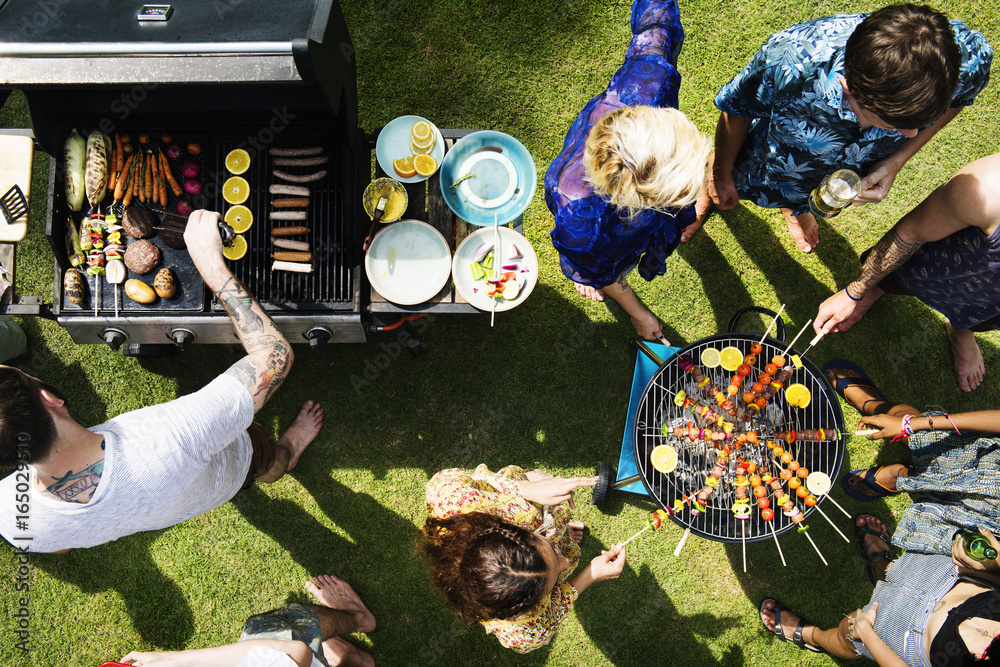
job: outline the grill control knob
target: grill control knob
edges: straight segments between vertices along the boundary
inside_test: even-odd
[[[306,332],[305,336],[309,341],[311,348],[315,349],[330,341],[332,334],[327,328],[320,326],[315,326]]]
[[[178,328],[171,331],[170,336],[180,351],[186,351],[188,345],[195,341],[196,335],[191,330]]]
[[[118,351],[120,347],[124,344],[128,337],[126,333],[120,329],[110,328],[105,328],[102,332],[102,336],[105,343],[114,351]]]

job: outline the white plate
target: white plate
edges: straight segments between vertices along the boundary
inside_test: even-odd
[[[451,272],[451,254],[449,246],[442,234],[427,223],[415,220],[402,220],[390,224],[377,233],[365,256],[365,268],[371,285],[388,301],[402,305],[414,305],[423,303],[436,295],[446,285]]]
[[[494,248],[494,269],[498,274],[504,272],[502,264],[518,264],[514,270],[521,285],[518,295],[513,300],[507,300],[501,297],[494,298],[486,295],[488,284],[483,280],[474,280],[471,268],[477,250],[482,243],[494,244],[494,226],[483,228],[468,236],[455,252],[452,269],[453,280],[458,291],[469,303],[480,310],[491,311],[495,300],[497,312],[509,310],[523,303],[531,293],[538,279],[538,262],[536,254],[528,240],[517,232],[507,227],[499,227],[499,246],[502,252],[499,256]],[[516,245],[523,257],[515,260],[509,258],[512,244]]]
[[[429,123],[436,134],[436,140],[430,154],[440,166],[445,155],[444,146],[444,140],[439,130],[433,123],[422,117],[413,115],[398,117],[386,124],[379,134],[376,144],[376,155],[379,165],[387,175],[404,183],[416,183],[425,181],[429,176],[416,175],[411,177],[400,177],[393,167],[393,160],[413,155],[413,151],[410,147],[411,131],[413,125],[419,121],[425,121]]]

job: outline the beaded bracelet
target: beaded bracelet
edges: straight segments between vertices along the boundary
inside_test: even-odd
[[[932,419],[933,416],[941,415],[946,417],[953,427],[958,435],[962,435],[956,424],[947,411],[940,409],[942,410],[932,411],[928,410],[927,412],[922,413],[922,415],[927,417],[930,430],[934,430]],[[938,406],[927,406],[930,407],[940,407]]]

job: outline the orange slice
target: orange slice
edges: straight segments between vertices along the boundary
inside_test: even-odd
[[[237,234],[234,239],[232,245],[223,247],[223,253],[225,257],[231,260],[239,260],[246,255],[248,248],[247,240],[241,235]]]
[[[231,173],[235,175],[243,174],[249,168],[251,159],[249,154],[246,150],[240,149],[235,149],[228,153],[225,159],[225,165],[227,170]]]
[[[414,156],[414,166],[418,175],[423,176],[431,176],[437,169],[438,165],[436,160],[429,155],[421,155],[423,154]]]
[[[241,234],[249,229],[253,223],[253,217],[252,212],[245,206],[241,205],[237,205],[230,208],[225,215],[225,222],[230,225],[237,234]]]
[[[226,202],[234,205],[241,204],[247,200],[249,196],[249,184],[244,178],[237,176],[233,176],[226,180],[223,186],[223,197]]]
[[[676,450],[669,445],[663,444],[654,448],[651,453],[651,465],[658,471],[662,473],[667,473],[671,472],[676,468],[678,460],[678,455]]]
[[[723,369],[731,372],[736,370],[743,361],[744,355],[738,348],[731,346],[722,348],[720,355],[720,364]]]
[[[805,408],[811,403],[811,392],[804,384],[796,383],[788,386],[785,390],[785,400],[791,405],[798,408]]]
[[[417,175],[417,171],[414,166],[414,156],[407,156],[409,157],[397,159],[393,161],[393,168],[399,176],[406,178]]]

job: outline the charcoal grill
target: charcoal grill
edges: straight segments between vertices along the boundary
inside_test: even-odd
[[[143,306],[124,299],[121,317],[115,318],[113,289],[105,283],[95,317],[92,293],[82,308],[71,304],[62,293],[62,274],[69,266],[64,240],[68,211],[61,174],[62,146],[72,129],[129,134],[172,135],[178,143],[195,139],[201,144],[205,191],[194,203],[225,212],[221,186],[228,175],[223,162],[228,151],[241,146],[251,154],[251,169],[243,175],[251,184],[250,208],[256,221],[246,235],[251,251],[230,266],[291,342],[365,342],[365,332],[359,228],[364,224],[361,195],[370,171],[370,151],[357,123],[356,77],[352,43],[337,3],[327,0],[296,1],[246,0],[234,4],[185,0],[167,5],[95,4],[78,0],[64,0],[51,6],[22,2],[0,3],[0,90],[18,88],[24,90],[36,142],[51,155],[45,230],[55,258],[53,303],[27,298],[8,308],[8,313],[47,316],[59,322],[78,344],[150,344],[231,343],[237,340],[227,315],[201,283],[185,251],[164,258],[180,277],[183,299]],[[325,179],[313,184],[307,222],[315,272],[298,274],[271,271],[268,215],[273,166],[266,149],[322,146],[330,158]],[[168,211],[177,203],[171,195]]]
[[[715,459],[715,450],[707,443],[664,434],[664,427],[684,426],[695,419],[673,401],[680,390],[712,407],[717,406],[699,391],[691,375],[682,369],[680,359],[685,356],[691,359],[716,386],[725,391],[732,373],[721,368],[709,369],[700,364],[701,352],[707,348],[733,346],[749,355],[751,343],[759,342],[762,336],[736,331],[741,316],[752,310],[775,316],[764,309],[744,309],[735,315],[730,324],[730,332],[707,337],[685,346],[663,363],[650,379],[639,401],[633,428],[634,457],[639,479],[651,498],[664,508],[673,508],[678,499],[685,506],[671,517],[675,523],[706,539],[730,543],[766,540],[778,535],[797,527],[775,504],[769,493],[775,516],[770,523],[762,519],[755,503],[748,520],[737,519],[732,509],[736,496],[733,484],[736,455],[730,458],[729,469],[701,512],[691,512],[692,498],[705,484]],[[838,439],[818,442],[798,442],[790,446],[783,444],[800,464],[813,472],[822,472],[837,480],[844,455],[844,417],[835,393],[823,373],[806,357],[787,384],[802,383],[811,391],[811,402],[805,409],[793,407],[785,401],[783,391],[775,395],[748,427],[757,431],[761,442],[759,446],[741,448],[737,453],[758,464],[766,463],[774,473],[778,468],[764,443],[767,436],[777,430],[823,429],[839,433]],[[659,444],[669,444],[678,451],[678,464],[672,473],[660,473],[651,466],[650,457],[651,450]],[[756,378],[767,361],[788,347],[780,338],[766,338],[751,377]],[[807,519],[814,509],[797,499],[797,504]],[[744,412],[743,402],[736,399],[738,416]],[[798,352],[793,348],[785,356],[789,358]]]

